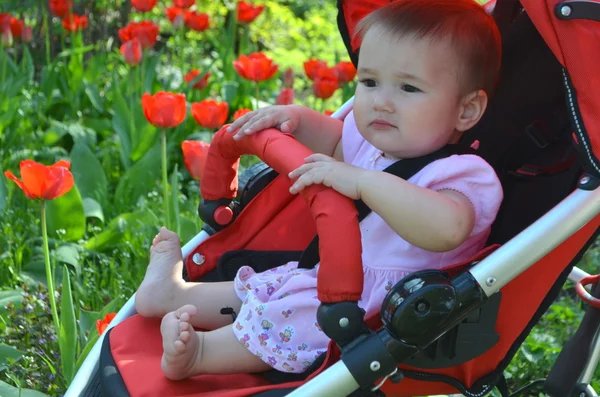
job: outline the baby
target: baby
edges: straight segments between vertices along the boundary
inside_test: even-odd
[[[400,159],[424,156],[459,140],[464,132],[476,124],[484,112],[500,68],[500,36],[492,18],[473,0],[402,0],[390,4],[370,14],[359,22],[354,39],[360,44],[358,79],[353,110],[343,121],[327,117],[307,108],[292,105],[269,107],[250,112],[227,128],[238,139],[271,127],[290,133],[315,153],[306,159],[306,163],[288,175],[294,182],[289,191],[295,194],[311,184],[323,184],[352,199],[362,199],[373,211],[360,224],[364,273],[364,291],[359,304],[368,316],[377,313],[388,290],[408,273],[428,268],[438,269],[467,259],[483,247],[502,200],[501,185],[490,165],[476,155],[454,155],[431,163],[407,181],[381,171]],[[326,349],[329,341],[316,322],[318,265],[313,269],[298,269],[296,261],[260,274],[242,266],[233,282],[213,283],[185,283],[180,277],[183,265],[179,238],[163,227],[154,240],[147,273],[136,295],[136,309],[143,316],[163,316],[161,328],[164,351],[161,367],[168,378],[176,380],[203,373],[246,373],[273,369],[301,373]],[[234,323],[219,311],[227,305],[239,314]],[[197,333],[193,327],[210,331]]]

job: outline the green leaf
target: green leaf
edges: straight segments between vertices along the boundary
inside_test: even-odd
[[[80,354],[77,360],[76,364],[75,371],[78,371],[81,365],[91,350],[98,340],[100,336],[96,333],[92,334],[90,338],[87,342],[84,348]]]
[[[110,221],[107,227],[104,231],[90,239],[85,243],[84,248],[101,252],[113,247],[124,241],[131,239],[134,234],[148,234],[146,229],[151,228],[155,229],[159,219],[149,210],[131,213],[122,214]]]
[[[17,349],[12,347],[5,344],[0,344],[0,371],[3,371],[8,368],[8,360],[10,359],[15,361],[20,359],[25,353]]]
[[[100,112],[104,112],[104,106],[102,98],[100,95],[98,87],[92,83],[85,82],[84,85],[86,94],[92,104],[96,110]]]
[[[64,231],[64,235],[61,231],[60,238],[66,241],[75,241],[80,239],[84,236],[85,228],[85,217],[82,199],[76,184],[68,193],[56,199],[52,200],[46,202],[47,210],[47,223],[49,236],[54,237],[59,237],[59,230]]]
[[[113,75],[113,105],[112,109],[113,113],[112,124],[114,129],[118,135],[120,143],[120,155],[123,166],[127,169],[129,169],[131,165],[130,157],[132,149],[130,130],[131,116],[129,108],[126,103],[120,90],[118,81],[116,75]]]
[[[160,158],[160,145],[156,144],[132,167],[123,174],[116,189],[115,196],[115,202],[126,207],[134,205],[140,196],[148,193],[156,185],[156,181],[160,178],[161,167]]]
[[[0,291],[0,310],[3,310],[6,305],[11,302],[19,303],[23,300],[22,291],[23,290],[10,290],[6,291]]]
[[[8,108],[0,114],[0,135],[2,135],[2,130],[12,123],[19,108],[20,104],[18,101],[8,101]]]
[[[20,67],[22,73],[28,78],[28,82],[32,81],[34,77],[34,71],[35,71],[33,62],[31,54],[27,46],[23,46],[23,55]]]
[[[83,202],[85,218],[97,218],[100,222],[104,223],[104,216],[103,212],[102,207],[97,201],[93,199],[88,197],[83,199]]]
[[[89,340],[87,339],[94,334],[98,335],[97,334],[95,327],[96,320],[100,319],[101,317],[99,312],[91,311],[87,311],[83,309],[80,309],[79,316],[79,323],[80,335],[88,335],[85,340]]]
[[[179,236],[181,231],[180,212],[179,207],[178,170],[178,166],[176,163],[171,177],[171,207],[170,205],[171,219],[173,220],[174,230]]]
[[[78,340],[77,328],[72,295],[69,273],[67,267],[63,265],[63,283],[61,301],[60,325],[59,344],[63,371],[63,375],[68,385],[74,377],[75,371],[77,338]]]
[[[104,170],[100,162],[86,144],[82,142],[76,142],[71,152],[71,169],[77,186],[82,197],[87,198],[91,198],[102,205],[106,205],[107,201],[108,183]]]
[[[183,217],[182,216],[181,223],[181,228],[180,235],[181,241],[188,241],[196,235],[199,231],[200,230],[195,222],[187,218]]]
[[[229,103],[233,103],[238,91],[239,85],[240,84],[235,81],[226,81],[222,83],[221,95],[225,101]]]
[[[0,396],[5,397],[49,397],[45,394],[34,390],[28,389],[19,389],[4,382],[0,380]]]
[[[81,273],[81,261],[79,249],[79,246],[75,244],[64,244],[54,251],[56,258],[57,263],[64,263],[72,266],[75,271],[78,277]]]
[[[43,140],[45,145],[54,145],[67,134],[70,135],[75,143],[82,143],[91,147],[96,144],[96,132],[92,129],[84,126],[77,122],[72,122],[64,123],[51,119],[50,122],[51,126],[44,135]]]
[[[84,245],[85,249],[101,252],[109,249],[120,243],[123,239],[124,232],[117,228],[112,228],[110,227],[105,230],[89,239]]]
[[[0,177],[0,213],[1,215],[4,211],[6,207],[7,203],[7,197],[8,195],[6,183],[6,178],[2,177]],[[4,174],[0,165],[0,176]]]

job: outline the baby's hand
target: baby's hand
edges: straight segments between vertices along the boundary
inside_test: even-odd
[[[300,122],[300,116],[295,106],[284,105],[278,106],[269,106],[248,113],[237,119],[227,128],[227,132],[235,134],[233,138],[237,141],[243,137],[268,128],[276,128],[285,133],[294,133]]]
[[[360,181],[366,170],[336,160],[323,154],[313,154],[305,159],[306,163],[288,174],[289,177],[296,180],[290,189],[290,193],[295,194],[299,192],[306,187],[315,184],[322,184],[326,186],[331,187],[338,192],[352,199],[360,199]]]

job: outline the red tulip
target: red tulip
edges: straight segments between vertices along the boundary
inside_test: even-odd
[[[331,97],[339,86],[337,78],[332,68],[325,67],[318,70],[317,75],[313,82],[313,91],[314,95],[318,97],[323,99],[327,99]]]
[[[244,23],[250,23],[254,21],[261,13],[265,7],[264,5],[255,6],[250,3],[243,1],[239,1],[237,9],[238,13],[237,17],[239,22]]]
[[[9,23],[10,28],[13,38],[19,38],[21,37],[24,26],[24,22],[22,20],[12,17],[11,16]]]
[[[168,18],[173,25],[177,29],[182,27],[184,22],[184,12],[185,10],[178,7],[170,7],[166,9],[166,14]]]
[[[182,142],[182,149],[185,165],[192,178],[198,181],[202,179],[203,171],[210,146],[211,145],[203,141],[187,140]]]
[[[44,165],[31,160],[23,160],[20,164],[20,170],[22,181],[17,178],[12,172],[7,171],[3,174],[8,178],[14,181],[25,194],[27,198],[32,199],[52,200],[65,194],[70,191],[74,184],[73,174],[69,171],[70,166],[70,162],[65,160],[59,161],[53,165],[49,166]]]
[[[72,0],[49,0],[49,7],[52,14],[60,18],[64,18],[69,14],[72,7]]]
[[[184,14],[184,22],[187,27],[191,29],[196,31],[201,32],[205,30],[209,27],[209,15],[205,13],[199,13],[195,11],[186,11]]]
[[[143,12],[147,12],[153,9],[157,3],[158,0],[131,0],[131,3],[133,7],[134,8],[138,11]]]
[[[1,13],[0,11],[0,32],[4,32],[4,30],[9,29],[10,31],[10,21],[12,17],[11,14],[7,13]]]
[[[240,108],[234,113],[233,118],[234,121],[246,114],[252,111],[250,110],[252,109],[244,108]]]
[[[129,41],[135,37],[140,41],[142,48],[147,49],[152,47],[156,43],[159,30],[158,26],[149,21],[144,21],[140,22],[131,22],[126,27],[119,29],[119,37],[123,43]]]
[[[21,39],[24,43],[28,43],[32,41],[33,37],[33,35],[32,28],[28,26],[29,27],[24,27],[21,35]]]
[[[176,6],[180,8],[187,9],[191,7],[195,2],[195,0],[174,0],[175,7]]]
[[[286,88],[281,91],[281,93],[277,96],[276,100],[276,104],[279,105],[288,105],[293,103],[294,99],[294,92],[292,88]]]
[[[142,97],[142,105],[145,117],[152,124],[157,127],[166,128],[174,127],[182,123],[186,115],[186,102],[185,95],[162,91],[152,95],[144,93]]]
[[[109,313],[105,315],[105,317],[101,320],[97,320],[96,323],[96,327],[99,335],[101,335],[107,328],[116,315],[116,313]]]
[[[76,14],[69,14],[63,18],[62,24],[64,29],[70,32],[77,32],[75,31],[86,29],[88,25],[88,20],[87,16],[80,16]]]
[[[253,81],[262,81],[270,78],[277,72],[277,65],[272,63],[274,62],[261,52],[255,52],[248,56],[240,55],[238,60],[232,62],[236,71],[244,78]]]
[[[196,81],[192,87],[199,90],[203,89],[207,86],[208,80],[209,76],[210,78],[210,73],[207,72],[202,78]],[[194,69],[188,73],[184,76],[184,79],[186,83],[190,83],[196,79],[200,76],[200,71],[196,69]]]
[[[325,61],[314,59],[311,58],[309,61],[304,62],[304,69],[307,76],[310,80],[314,80],[319,69],[323,67],[327,67],[327,65]]]
[[[213,129],[221,127],[226,122],[228,114],[228,102],[218,102],[212,99],[208,99],[197,103],[193,103],[191,109],[192,115],[197,123],[201,126],[206,128]]]
[[[352,81],[355,77],[357,72],[353,62],[343,61],[335,65],[333,69],[340,84],[341,85],[348,82]]]
[[[125,43],[120,47],[120,51],[124,58],[125,62],[131,66],[134,66],[140,63],[142,56],[142,47],[140,42],[137,38],[133,38],[133,39]]]

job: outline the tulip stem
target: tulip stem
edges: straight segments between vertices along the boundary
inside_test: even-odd
[[[52,314],[52,315],[57,337],[60,332],[60,326],[54,291],[54,278],[50,262],[49,248],[47,231],[46,216],[46,201],[43,199],[41,207],[41,222],[43,243],[43,247],[48,293]]]
[[[185,74],[184,67],[185,69],[185,55],[184,51],[185,43],[185,28],[181,26],[180,30],[179,41],[179,46],[181,53],[180,59],[182,79],[183,81],[183,77]]]
[[[161,146],[162,146],[162,173],[163,193],[164,209],[166,218],[166,222],[167,228],[171,228],[170,217],[170,212],[169,199],[168,188],[167,165],[167,148],[166,129],[163,128],[161,132],[162,132]]]
[[[49,66],[51,61],[50,44],[50,31],[48,19],[48,11],[46,6],[43,6],[43,22],[45,33],[45,43],[46,61],[46,65]]]
[[[258,110],[259,106],[259,84],[257,80],[255,83],[255,89],[256,105],[255,110]]]

